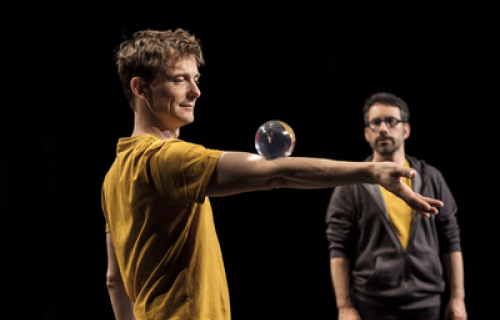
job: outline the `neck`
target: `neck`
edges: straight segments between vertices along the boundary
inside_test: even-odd
[[[138,109],[134,111],[134,128],[133,132],[131,136],[137,136],[143,134],[149,134],[154,136],[162,140],[175,139],[179,137],[180,132],[180,128],[168,128],[154,116],[148,108],[135,108]]]
[[[131,136],[133,137],[136,136],[143,134],[149,134],[158,138],[162,140],[175,139],[179,138],[179,128],[175,131],[169,129],[161,131],[158,127],[144,127],[138,126],[136,125],[133,132]]]
[[[375,151],[374,150],[372,162],[393,162],[398,164],[402,166],[404,166],[406,161],[404,149],[402,148],[401,147],[398,151],[392,154],[386,155],[381,154]]]

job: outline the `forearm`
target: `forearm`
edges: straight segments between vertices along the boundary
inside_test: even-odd
[[[453,299],[453,298],[464,299],[465,295],[464,284],[464,276],[463,257],[461,252],[451,252],[443,255],[443,262],[446,274],[450,289],[450,298]]]
[[[275,166],[274,171],[274,178],[271,182],[271,187],[276,188],[307,188],[311,189],[318,188],[327,188],[357,183],[376,183],[374,176],[373,163],[367,162],[353,162],[335,161],[326,159],[308,158],[295,157],[293,158],[282,158],[271,161],[271,164]]]
[[[113,309],[115,314],[116,320],[135,320],[135,317],[133,313],[133,307],[134,305],[126,293],[125,289],[122,282],[110,282],[108,281],[107,285],[110,298]]]
[[[306,189],[327,188],[354,183],[376,183],[373,174],[373,163],[342,162],[323,159],[294,157],[290,158],[282,158],[271,160],[266,160],[254,154],[239,152],[224,152],[220,158],[207,191],[209,196],[224,196],[243,192],[281,188],[293,188]]]
[[[337,307],[339,310],[343,308],[351,308],[353,307],[351,299],[350,291],[350,259],[341,257],[337,257],[330,260],[331,273],[332,281],[335,293]]]

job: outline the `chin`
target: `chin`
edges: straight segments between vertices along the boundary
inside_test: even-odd
[[[183,119],[181,127],[188,125],[194,122],[194,118],[192,119]]]
[[[397,150],[398,149],[388,148],[382,148],[377,150],[378,153],[384,156],[391,156],[395,154]]]

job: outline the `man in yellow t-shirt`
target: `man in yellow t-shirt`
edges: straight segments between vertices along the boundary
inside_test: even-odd
[[[106,238],[108,257],[107,284],[116,319],[165,320],[230,320],[229,297],[222,257],[212,217],[208,196],[226,196],[244,192],[277,188],[325,188],[361,182],[379,184],[405,200],[411,206],[425,216],[436,213],[442,202],[434,199],[421,197],[400,181],[401,177],[415,178],[415,171],[392,163],[353,163],[310,158],[284,158],[267,161],[254,154],[239,152],[224,152],[179,140],[180,128],[194,121],[195,102],[200,96],[198,67],[204,63],[199,43],[195,37],[180,28],[175,31],[141,30],[121,44],[116,54],[118,71],[124,90],[134,114],[134,130],[131,136],[119,139],[116,158],[105,178],[102,189],[102,207],[106,223]]]
[[[464,320],[467,316],[464,302],[463,265],[455,202],[441,173],[435,168],[405,153],[404,142],[410,136],[409,113],[408,107],[402,99],[392,94],[381,92],[373,95],[364,103],[365,127],[364,134],[374,153],[366,161],[372,163],[392,162],[416,170],[419,174],[415,180],[401,178],[403,183],[422,195],[443,200],[445,204],[438,215],[427,219],[415,214],[413,209],[384,187],[365,184],[359,184],[339,187],[334,190],[326,216],[327,228],[327,237],[330,243],[331,275],[336,298],[339,320],[374,320],[395,319],[440,320],[441,296],[444,290],[443,267],[440,261],[441,257],[449,282],[451,294],[445,309],[445,319]]]
[[[229,298],[222,259],[216,234],[209,201],[204,195],[211,176],[221,152],[208,149],[176,139],[162,140],[147,133],[137,136],[120,139],[117,149],[117,157],[104,182],[102,191],[103,209],[106,219],[106,232],[112,235],[115,255],[120,267],[124,284],[128,294],[135,303],[135,315],[139,319],[227,319],[229,315]]]

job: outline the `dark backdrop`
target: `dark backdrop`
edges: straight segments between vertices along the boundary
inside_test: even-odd
[[[216,149],[254,152],[253,137],[258,126],[269,119],[279,119],[292,125],[298,139],[294,155],[360,161],[371,153],[363,135],[362,103],[373,92],[386,91],[399,95],[410,105],[412,132],[406,144],[407,152],[441,169],[458,203],[466,274],[466,305],[471,319],[483,319],[493,312],[498,282],[496,275],[496,203],[498,171],[495,159],[497,146],[498,30],[496,6],[475,4],[403,5],[399,3],[317,4],[305,2],[268,1],[264,4],[216,1],[202,6],[192,3],[179,6],[167,2],[107,3],[45,1],[35,6],[9,1],[2,3],[2,144],[1,243],[0,284],[3,294],[0,319],[114,319],[105,285],[106,261],[104,219],[100,209],[100,186],[114,158],[117,139],[132,133],[133,115],[124,97],[113,60],[114,49],[127,35],[144,28],[164,29],[186,28],[201,39],[206,60],[201,81],[202,96],[196,106],[196,122],[182,129],[180,138]],[[335,298],[331,287],[324,217],[332,189],[316,191],[278,190],[211,199],[227,273],[234,319],[336,319]]]

